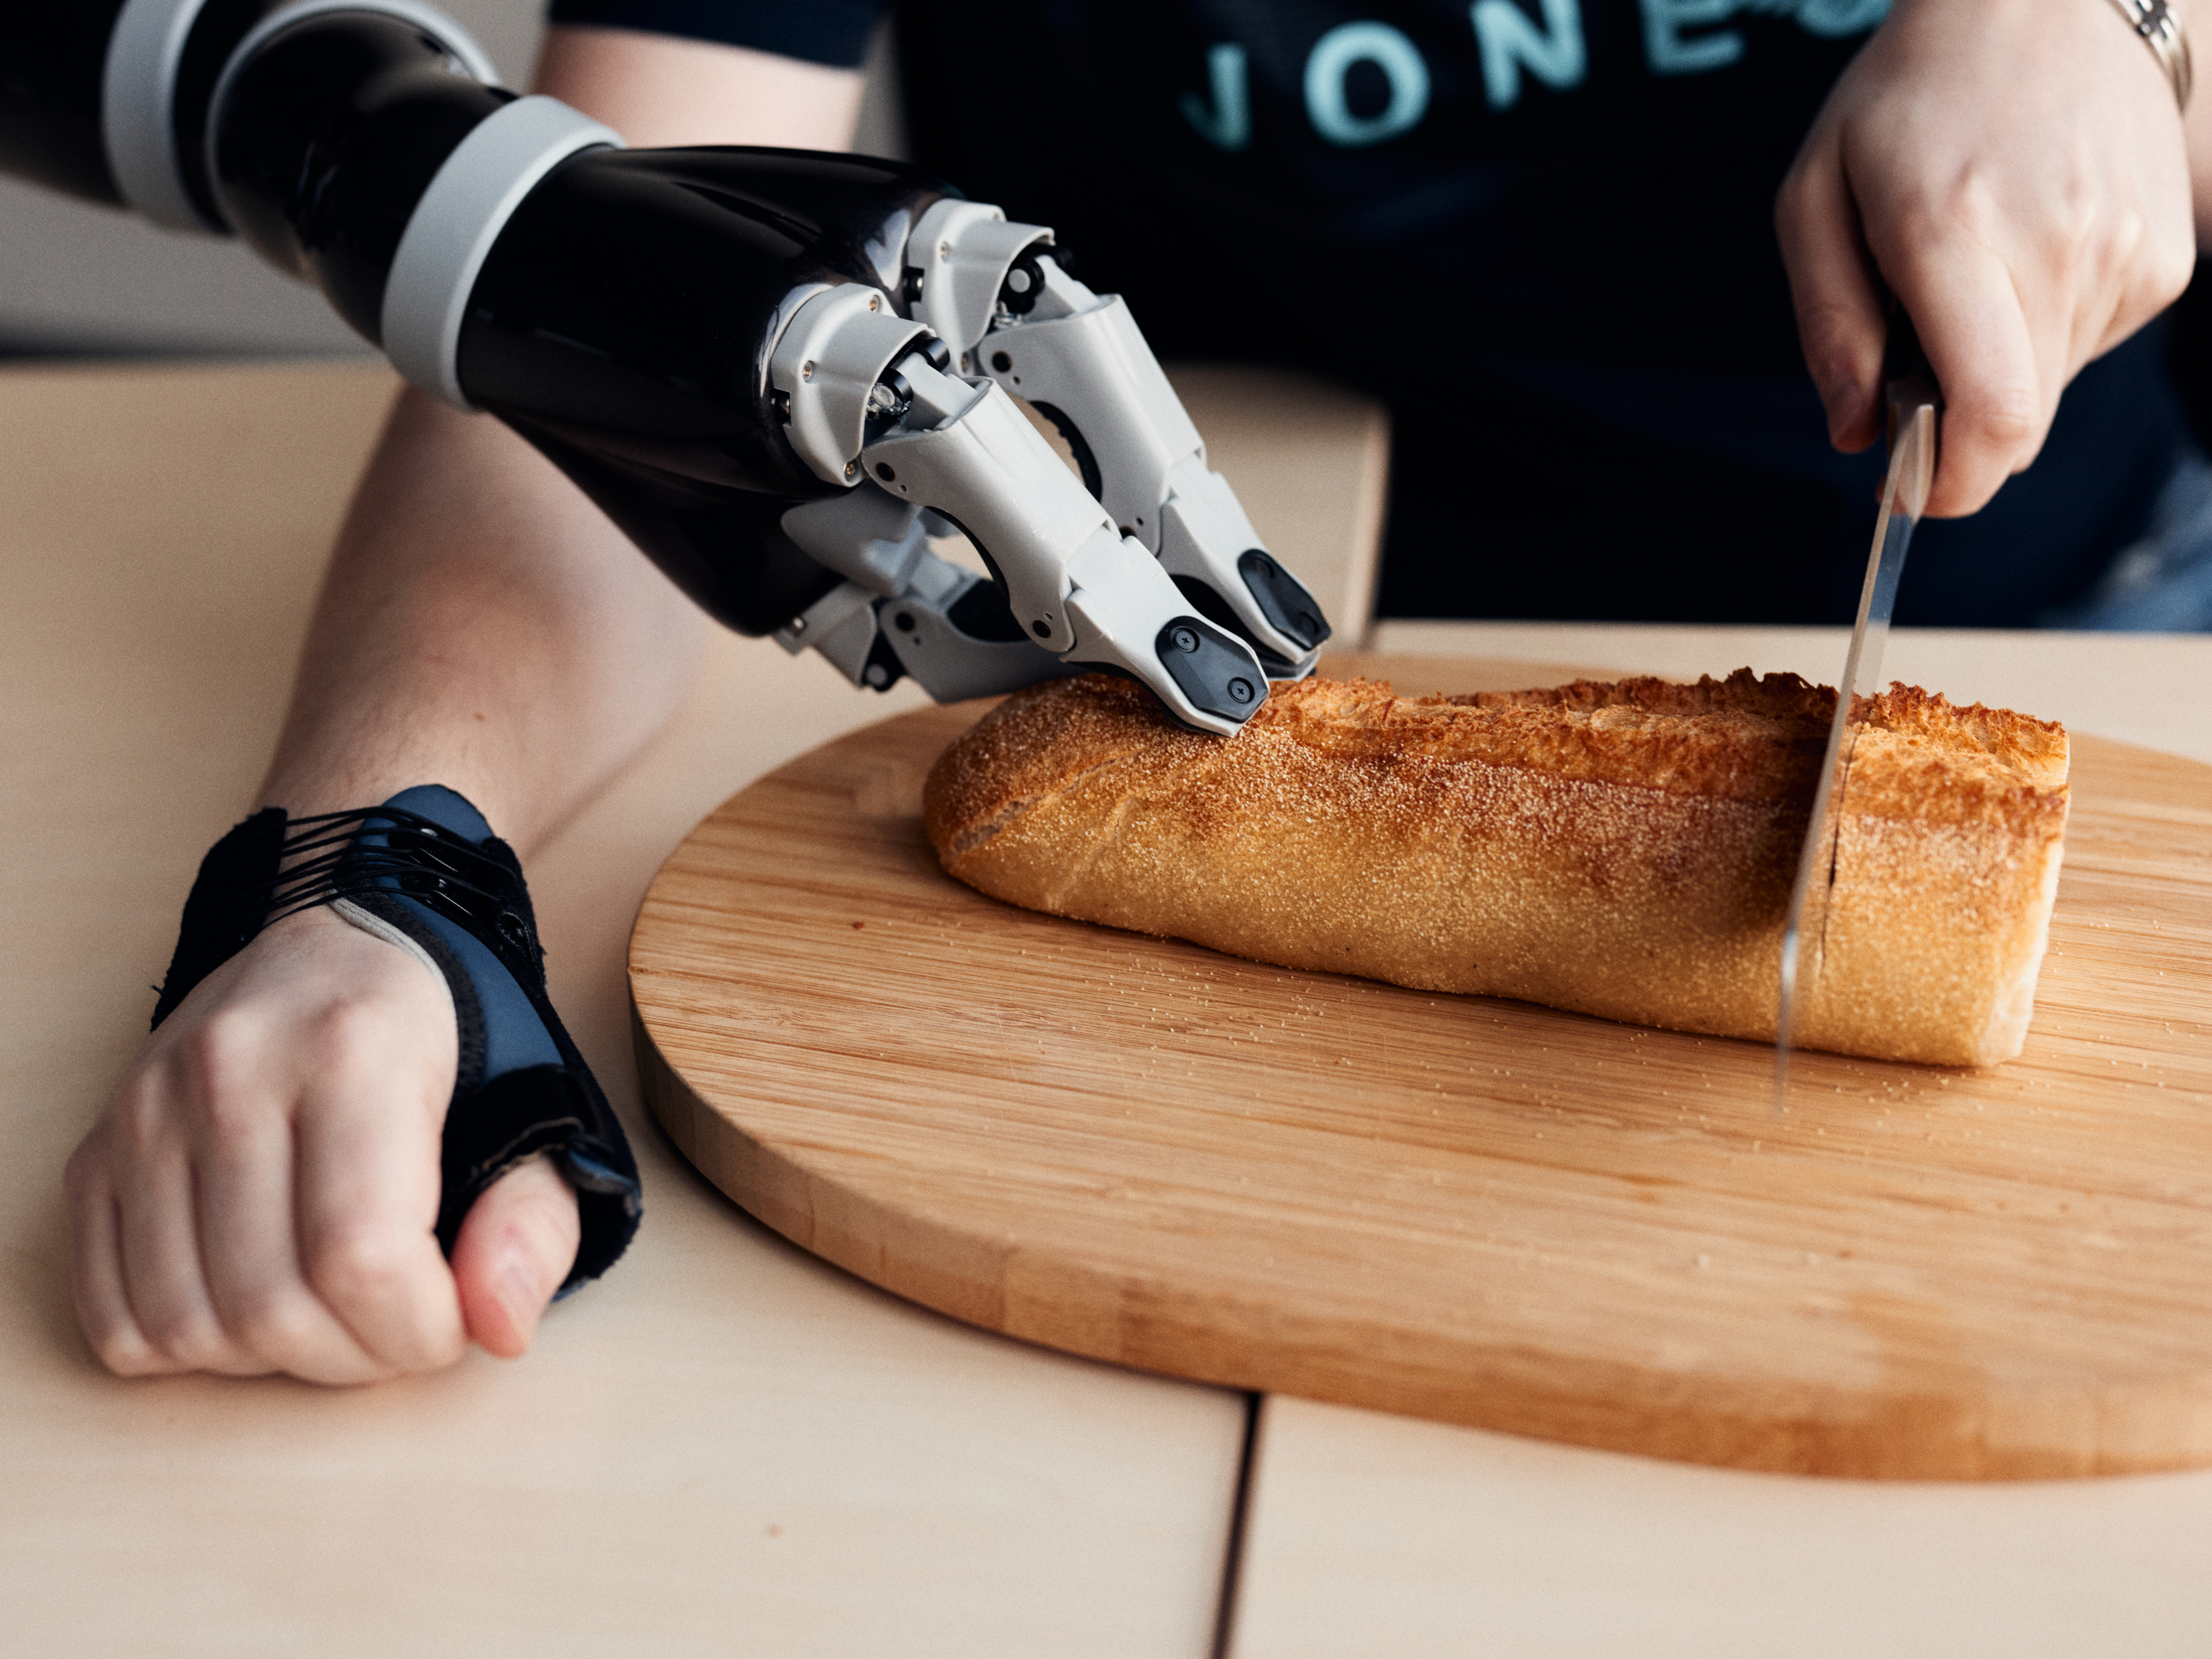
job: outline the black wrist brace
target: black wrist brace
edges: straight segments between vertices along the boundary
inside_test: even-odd
[[[282,808],[266,808],[235,827],[207,854],[185,907],[178,944],[153,1017],[157,1027],[198,983],[278,919],[313,907],[330,904],[350,922],[422,958],[445,978],[459,1024],[459,1066],[443,1132],[441,1200],[435,1235],[449,1256],[468,1208],[495,1180],[538,1152],[550,1152],[576,1192],[583,1225],[578,1253],[562,1293],[602,1273],[627,1248],[641,1213],[639,1175],[622,1127],[547,997],[542,949],[518,859],[464,797],[437,785],[404,790],[380,807],[291,819]]]

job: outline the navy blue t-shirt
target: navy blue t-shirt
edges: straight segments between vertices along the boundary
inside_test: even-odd
[[[1383,616],[1830,623],[1850,619],[1870,537],[1880,455],[1838,456],[1803,366],[1771,222],[1774,192],[1831,84],[1887,9],[1885,0],[904,0],[896,10],[916,160],[1017,218],[1053,225],[1091,286],[1122,294],[1163,356],[1263,359],[1317,370],[1385,398],[1395,420],[1393,489],[1380,608]],[[2081,594],[2137,532],[2179,453],[2186,425],[2151,330],[2085,371],[2066,397],[2044,455],[1975,519],[1929,524],[1916,543],[1898,617],[1923,624],[2022,626]],[[866,0],[553,0],[553,18],[715,39],[826,64],[857,64],[887,5]]]

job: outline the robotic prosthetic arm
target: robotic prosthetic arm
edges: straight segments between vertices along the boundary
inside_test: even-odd
[[[909,674],[941,701],[1003,690],[1091,665],[1135,676],[1187,726],[1230,733],[1264,700],[1267,679],[1307,673],[1328,629],[1310,594],[1267,555],[1118,296],[1097,296],[1060,268],[1048,228],[1015,224],[914,169],[871,158],[748,148],[627,152],[617,135],[555,100],[503,91],[465,33],[418,0],[86,0],[67,6],[11,7],[0,21],[0,167],[182,228],[239,234],[272,264],[309,281],[411,381],[459,406],[495,413],[564,469],[684,590],[726,625],[821,653],[856,684],[884,688]],[[994,573],[989,583],[936,556],[929,536],[964,533]],[[1082,469],[1080,483],[1016,405],[1021,396],[1060,429]]]

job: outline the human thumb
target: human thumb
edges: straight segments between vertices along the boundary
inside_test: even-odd
[[[549,1157],[541,1154],[506,1174],[486,1190],[467,1213],[456,1242],[452,1264],[468,1336],[486,1350],[501,1358],[516,1358],[526,1352],[539,1319],[574,1264],[581,1231],[575,1194]]]

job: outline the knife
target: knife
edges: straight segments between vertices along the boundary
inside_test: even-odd
[[[1855,738],[1850,719],[1855,696],[1875,694],[1899,585],[1912,534],[1924,509],[1936,471],[1942,396],[1908,315],[1898,306],[1891,313],[1884,368],[1888,459],[1879,513],[1852,635],[1786,915],[1780,957],[1774,1089],[1775,1112],[1785,1111],[1794,1024],[1798,1012],[1801,957],[1808,944],[1816,973],[1833,878],[1841,811]],[[1821,896],[1819,923],[1809,941],[1803,932],[1808,904],[1816,887]]]

